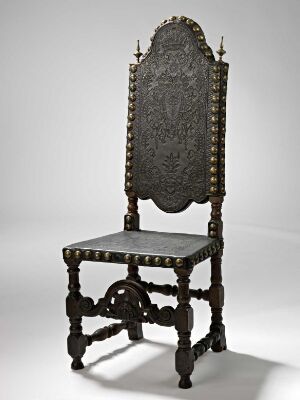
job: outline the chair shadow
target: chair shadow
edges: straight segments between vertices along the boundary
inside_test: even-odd
[[[193,387],[187,390],[177,388],[179,377],[175,371],[174,360],[174,354],[177,347],[167,344],[144,339],[138,342],[133,342],[107,355],[100,357],[94,362],[87,365],[83,370],[77,371],[83,378],[93,381],[102,387],[119,390],[164,396],[168,398],[195,400],[200,398],[214,400],[220,399],[227,400],[237,399],[252,400],[258,399],[260,393],[266,379],[271,370],[282,364],[269,361],[248,355],[234,352],[228,350],[221,353],[208,352],[196,361],[192,377]],[[130,351],[133,346],[142,345],[142,343],[159,347],[162,351],[158,356],[149,360],[135,368],[125,371],[123,375],[113,379],[107,379],[92,371],[94,367],[100,363],[113,358],[119,354]],[[135,360],[131,360],[133,365]]]

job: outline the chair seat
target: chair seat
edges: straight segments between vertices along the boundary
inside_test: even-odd
[[[181,233],[173,233],[150,231],[123,231],[93,239],[76,243],[65,247],[63,253],[65,258],[73,257],[84,260],[130,264],[150,266],[157,266],[171,268],[176,267],[191,267],[216,253],[220,248],[220,240],[207,237],[209,236]]]

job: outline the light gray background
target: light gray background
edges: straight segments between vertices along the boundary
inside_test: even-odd
[[[2,399],[92,399],[104,396],[109,399],[142,398],[217,399],[222,394],[223,399],[296,399],[300,381],[299,320],[299,185],[298,181],[300,141],[299,136],[299,1],[185,1],[181,0],[147,1],[77,1],[0,0],[0,60],[1,192],[0,201],[1,223],[1,357],[0,394]],[[226,155],[227,195],[224,207],[225,236],[224,279],[227,294],[225,312],[229,350],[221,354],[208,353],[196,363],[192,389],[188,391],[177,390],[177,374],[173,371],[176,334],[170,329],[153,326],[143,328],[147,341],[131,346],[125,333],[88,349],[84,360],[88,366],[81,373],[70,372],[65,342],[68,326],[64,313],[67,278],[60,251],[65,244],[121,230],[126,206],[123,190],[128,79],[128,63],[133,62],[136,39],[140,39],[142,51],[149,46],[149,38],[160,21],[172,15],[186,15],[201,24],[211,48],[217,49],[223,34],[230,68],[228,89]],[[206,233],[209,206],[192,205],[185,213],[170,215],[162,213],[150,201],[140,202],[141,227],[149,229]],[[110,283],[125,276],[125,267],[121,265],[82,265],[82,292],[95,298],[101,297]],[[198,340],[208,331],[209,313],[207,306],[193,301],[196,321],[192,341]],[[143,278],[160,283],[175,282],[175,275],[170,271],[142,269]],[[209,287],[209,264],[205,263],[195,270],[192,277],[193,287]],[[84,321],[86,333],[99,327],[98,321]],[[155,301],[175,304],[173,299],[154,296]]]

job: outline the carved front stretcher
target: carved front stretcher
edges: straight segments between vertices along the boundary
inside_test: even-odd
[[[225,327],[223,323],[222,310],[224,303],[224,289],[222,283],[221,265],[224,246],[222,214],[221,210],[225,191],[225,142],[226,100],[228,64],[223,62],[222,57],[225,53],[222,40],[218,53],[220,58],[216,61],[200,26],[192,20],[185,17],[171,17],[159,26],[151,40],[151,46],[143,57],[138,44],[136,53],[137,63],[129,65],[129,84],[125,179],[125,190],[128,200],[128,210],[124,217],[124,231],[77,243],[64,247],[63,256],[69,272],[69,293],[66,300],[66,308],[70,323],[70,333],[68,337],[68,352],[73,359],[71,368],[80,369],[84,367],[81,359],[87,348],[95,341],[102,341],[126,330],[130,340],[143,339],[142,323],[147,323],[170,327],[174,326],[178,334],[178,346],[175,356],[175,367],[180,376],[179,388],[188,388],[192,386],[191,377],[195,361],[210,348],[217,353],[226,349]],[[162,211],[170,213],[181,212],[193,202],[200,203],[211,202],[211,214],[207,235],[161,232],[141,230],[138,209],[138,199],[151,199]],[[127,278],[113,283],[102,297],[96,301],[81,294],[79,280],[79,264],[87,262],[127,264]],[[194,312],[190,304],[191,298],[207,301],[211,309],[211,325],[207,335],[192,345],[191,340]],[[162,285],[142,280],[138,270],[141,266],[173,269],[177,277],[177,284]],[[190,276],[194,267],[209,258],[211,262],[211,283],[208,289],[190,288]],[[113,318],[121,321],[99,329],[91,334],[83,334],[82,329],[82,317],[98,317]],[[160,307],[149,300],[151,292],[178,298],[176,308],[169,306]]]

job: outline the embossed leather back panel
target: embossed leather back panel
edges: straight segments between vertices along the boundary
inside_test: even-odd
[[[151,198],[161,210],[168,212],[177,212],[186,208],[192,201],[201,202],[207,201],[208,185],[208,153],[207,132],[210,62],[199,49],[195,35],[184,23],[170,23],[160,28],[155,36],[150,51],[137,68],[136,93],[136,109],[134,127],[133,191],[142,199]]]

